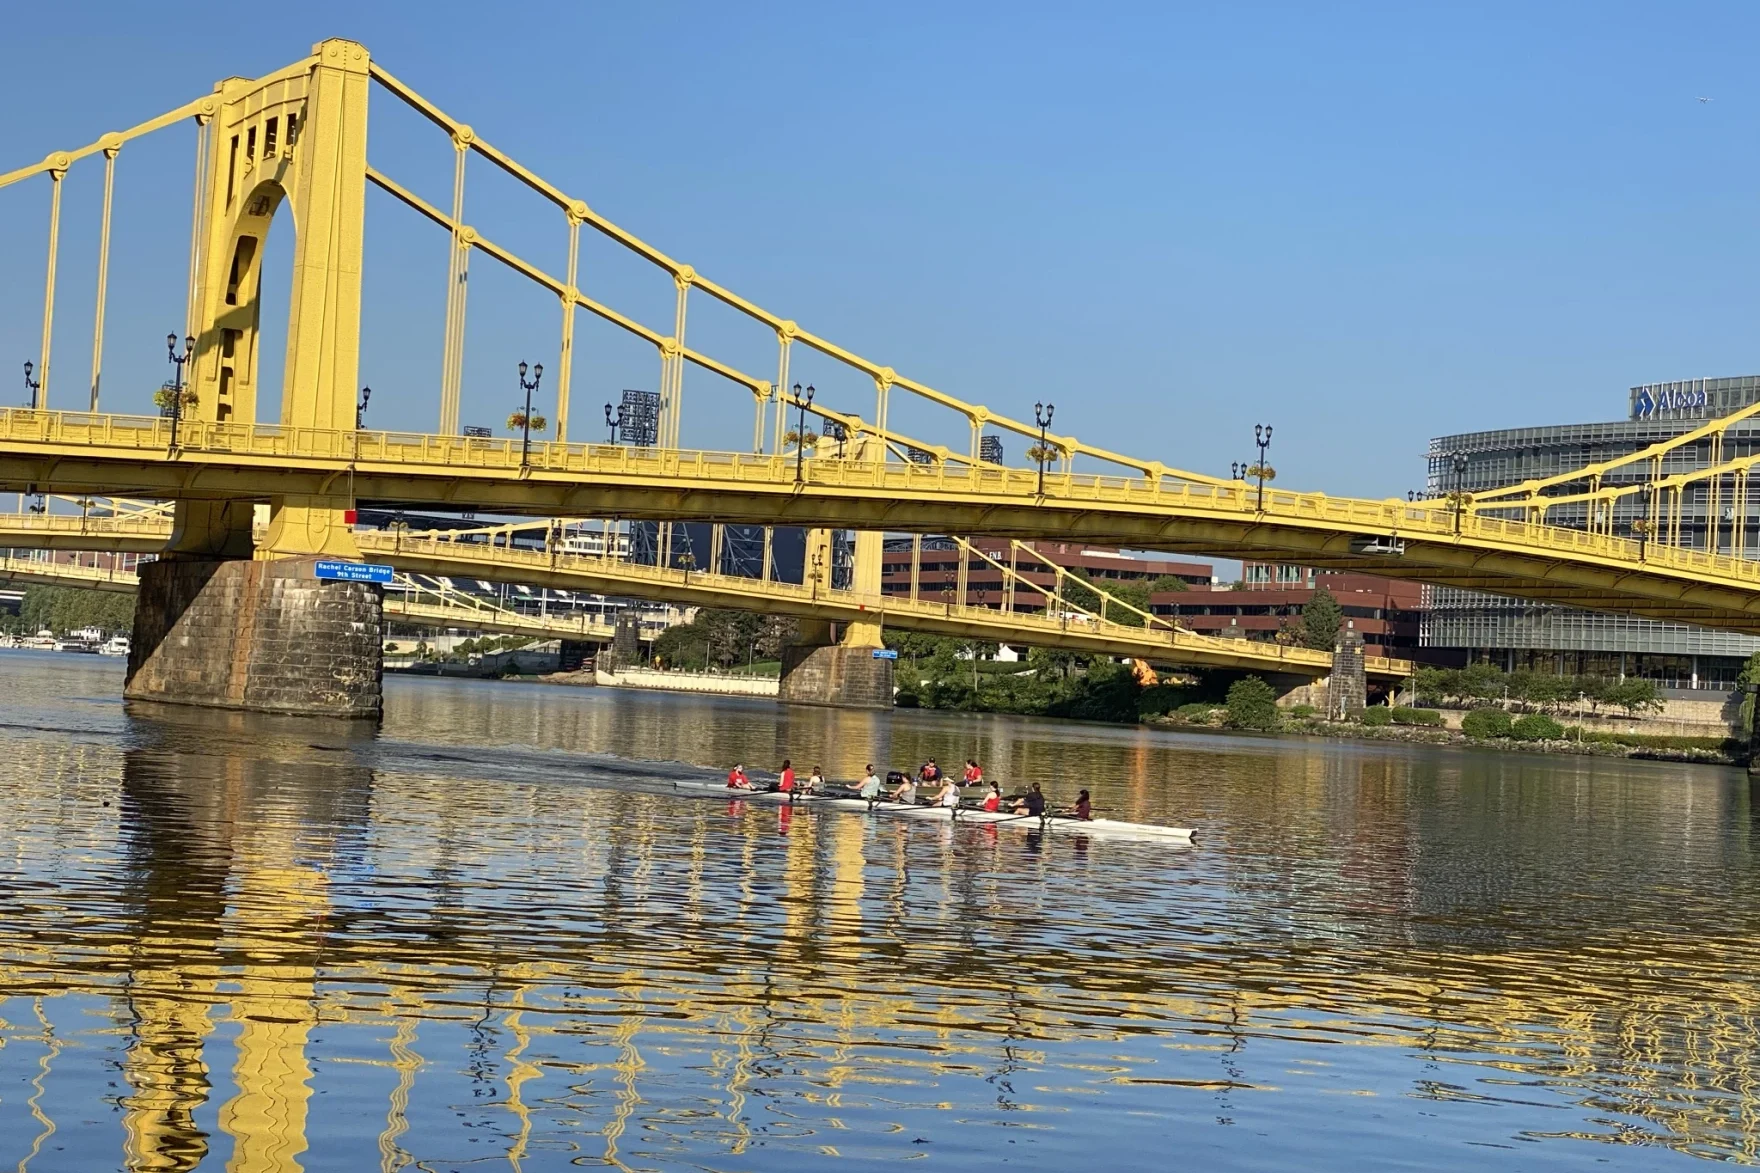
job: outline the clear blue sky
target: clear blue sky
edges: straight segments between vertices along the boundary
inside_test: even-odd
[[[1420,485],[1425,439],[1457,429],[1616,418],[1634,382],[1758,372],[1754,47],[1760,12],[1753,4],[728,5],[724,4],[238,5],[223,23],[209,6],[63,3],[12,6],[0,90],[0,171],[175,105],[229,74],[255,75],[292,61],[326,35],[358,38],[391,70],[535,169],[706,274],[844,344],[964,398],[1027,414],[1044,398],[1081,438],[1214,473],[1249,453],[1252,423],[1274,422],[1280,485],[1386,496]],[[117,289],[106,353],[118,410],[140,410],[163,371],[157,348],[180,315],[190,133],[179,127],[165,145],[124,152],[131,204],[118,217]],[[376,385],[374,424],[430,428],[439,366],[444,238],[374,195],[363,379]],[[512,402],[512,363],[555,354],[556,307],[476,259],[464,416],[498,422]],[[0,193],[0,396],[38,344],[46,183]],[[78,402],[88,362],[96,168],[69,183],[55,398]],[[442,138],[375,97],[373,160],[443,203],[451,153]],[[560,269],[559,218],[477,168],[467,218]],[[577,438],[611,392],[656,382],[647,352],[590,329],[577,370]],[[687,443],[738,449],[750,443],[749,399],[693,371],[687,378]],[[589,251],[584,284],[669,330],[667,283]],[[693,303],[692,340],[770,375],[772,343]],[[871,392],[810,365],[805,374],[870,416]]]

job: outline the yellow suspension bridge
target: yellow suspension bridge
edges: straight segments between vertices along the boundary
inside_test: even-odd
[[[352,514],[360,501],[536,516],[658,520],[670,565],[672,522],[698,521],[859,531],[854,596],[878,595],[878,537],[886,531],[1074,541],[1335,567],[1738,631],[1760,632],[1760,568],[1713,527],[1704,549],[1683,548],[1679,513],[1691,494],[1746,505],[1749,460],[1722,461],[1716,424],[1674,443],[1710,443],[1710,468],[1666,478],[1662,450],[1489,494],[1420,501],[1367,500],[1254,486],[1104,449],[950,394],[850,350],[744,297],[638,237],[532,171],[391,73],[358,43],[329,39],[304,58],[258,79],[229,78],[183,106],[0,176],[0,187],[46,179],[49,204],[42,344],[31,406],[0,411],[0,490],[149,497],[175,502],[171,558],[362,558]],[[187,343],[153,418],[105,413],[100,401],[115,158],[137,139],[191,121],[198,128],[185,316]],[[449,268],[436,424],[413,430],[363,430],[356,405],[367,187],[374,187],[441,230]],[[464,436],[459,425],[468,267],[486,256],[557,301],[556,440]],[[653,349],[661,413],[653,447],[569,441],[577,312],[584,311]],[[71,167],[102,157],[105,178],[89,384],[76,396],[62,392],[53,349],[62,187]],[[566,265],[554,273],[479,232],[464,216],[467,160],[488,164],[553,207]],[[434,205],[369,161],[368,102],[389,99],[413,109],[452,148],[451,206]],[[284,204],[297,222],[280,421],[258,420],[263,241]],[[649,266],[674,294],[671,329],[657,329],[597,298],[579,269],[583,226]],[[682,446],[685,370],[748,396],[754,412],[750,451],[706,451]],[[776,344],[774,379],[687,342],[689,308],[705,296]],[[790,381],[791,360],[804,346],[858,385],[818,397]],[[1030,439],[1033,468],[1007,467],[982,460],[986,433]],[[907,435],[890,425],[898,395],[944,420],[936,438]],[[851,621],[844,642],[860,648],[879,644],[879,611]],[[256,541],[249,519],[255,502],[270,507],[268,530]],[[889,598],[884,621],[901,622],[908,608]],[[1550,524],[1561,507],[1582,527]],[[519,566],[547,582],[562,570]]]

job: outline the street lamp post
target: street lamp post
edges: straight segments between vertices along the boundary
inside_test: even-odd
[[[1263,512],[1264,498],[1264,486],[1268,470],[1267,457],[1273,430],[1271,425],[1256,425],[1254,429],[1255,441],[1259,453],[1258,462],[1254,469],[1257,477],[1258,487],[1256,512]]]
[[[360,393],[360,397],[357,406],[357,431],[362,429],[364,425],[364,414],[370,400],[372,389],[368,386],[363,386]]]
[[[1044,495],[1044,480],[1046,459],[1049,454],[1046,442],[1047,430],[1053,418],[1055,405],[1035,403],[1035,422],[1039,429],[1039,442],[1035,450],[1038,463],[1038,483],[1037,494],[1041,499]]]
[[[174,375],[171,390],[171,424],[170,447],[176,449],[179,426],[184,405],[184,365],[192,359],[195,342],[194,336],[185,336],[185,348],[181,356],[177,351],[177,338],[173,332],[167,335],[168,359],[174,367]]]
[[[524,409],[520,416],[522,431],[522,451],[521,466],[525,467],[529,461],[529,439],[533,421],[531,403],[532,393],[539,387],[543,370],[542,364],[535,365],[532,369],[532,378],[528,381],[526,377],[528,369],[527,364],[523,361],[518,364],[519,384],[525,394]]]
[[[41,387],[40,380],[33,379],[35,364],[27,359],[23,364],[25,386],[27,390],[27,398],[23,406],[34,409],[36,405],[36,396]]]
[[[693,568],[695,563],[694,554],[688,551],[680,555],[678,560],[683,572],[683,578],[684,584],[688,586],[690,573]]]
[[[814,386],[808,385],[804,390],[798,382],[793,387],[793,393],[799,409],[799,421],[796,434],[797,462],[795,473],[795,479],[798,484],[803,480],[803,463],[807,432],[804,419],[816,393]]]
[[[1639,493],[1642,515],[1632,523],[1632,530],[1638,534],[1640,562],[1645,561],[1646,542],[1652,527],[1651,515],[1654,486],[1650,481],[1642,485]]]
[[[812,599],[816,600],[819,586],[823,573],[822,569],[824,560],[822,552],[816,551],[812,554],[810,579],[812,583]]]
[[[614,445],[618,443],[617,438],[619,431],[625,428],[628,420],[628,405],[619,405],[614,417],[612,404],[608,402],[605,406],[605,413],[606,421],[609,431],[609,442]]]

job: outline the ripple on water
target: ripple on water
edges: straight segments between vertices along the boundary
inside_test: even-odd
[[[438,681],[391,681],[384,730],[115,704],[113,669],[0,654],[0,678],[17,701],[0,725],[5,866],[0,877],[0,1162],[47,1168],[358,1168],[373,1153],[383,1168],[566,1167],[801,1169],[928,1158],[950,1167],[1480,1167],[1510,1151],[1557,1168],[1755,1160],[1755,894],[1750,793],[1735,773],[1618,762],[1240,739],[930,713],[850,714],[733,700]],[[673,779],[714,777],[734,759],[767,769],[786,755],[849,779],[865,764],[979,757],[994,776],[1066,793],[1078,782],[1120,817],[1199,825],[1199,850],[900,821],[667,794]]]

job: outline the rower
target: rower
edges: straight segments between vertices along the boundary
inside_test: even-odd
[[[897,786],[886,796],[892,801],[912,805],[916,804],[916,781],[907,775],[895,772],[889,775],[889,781],[897,778]]]
[[[986,812],[998,812],[1001,806],[1002,798],[999,784],[991,781],[988,792],[983,800],[981,809]]]
[[[1038,783],[1033,783],[1028,793],[1015,804],[1014,813],[1029,815],[1035,817],[1043,817],[1046,805],[1046,800]]]
[[[749,790],[753,788],[749,779],[744,773],[743,764],[736,764],[728,773],[726,786],[731,789],[740,789]]]
[[[821,792],[825,786],[825,780],[820,766],[814,765],[808,778],[801,788],[801,794],[812,795]]]
[[[1061,813],[1074,818],[1085,821],[1092,821],[1092,815],[1090,795],[1088,789],[1081,789],[1076,802]]]
[[[875,772],[874,766],[870,763],[865,768],[865,775],[858,787],[846,787],[845,790],[855,790],[856,797],[868,801],[870,810],[879,799],[881,792],[881,782]]]
[[[775,791],[792,796],[796,789],[795,777],[790,759],[784,759]]]
[[[950,777],[944,776],[940,787],[930,800],[931,805],[951,810],[953,813],[952,817],[957,818],[960,801],[960,792],[958,784]]]

